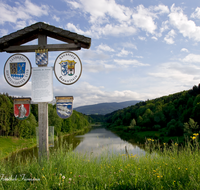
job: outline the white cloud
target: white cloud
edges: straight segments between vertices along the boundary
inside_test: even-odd
[[[127,48],[128,48],[136,49],[137,51],[137,46],[134,44],[129,42],[125,42],[125,44],[123,41],[122,45]]]
[[[136,29],[132,26],[128,26],[128,25],[124,23],[116,25],[108,24],[102,27],[94,25],[88,30],[84,32],[83,30],[77,28],[74,24],[70,23],[69,22],[66,26],[66,29],[74,31],[77,33],[90,36],[90,37],[99,38],[102,36],[107,35],[118,36],[122,34],[126,36],[132,35],[136,33]]]
[[[6,29],[0,29],[0,35],[3,36],[7,35],[8,34],[8,30]]]
[[[199,41],[200,41],[200,34],[199,36],[200,31],[200,27],[198,26],[196,26],[195,22],[191,20],[188,20],[187,16],[183,14],[183,10],[179,7],[175,7],[174,3],[171,8],[171,13],[167,16],[169,16],[169,20],[170,24],[171,24],[178,29],[181,34],[185,37],[189,37],[187,38],[192,39]]]
[[[174,30],[173,29],[169,32],[168,33],[165,37],[164,39],[167,44],[174,44],[174,39],[176,34]]]
[[[196,11],[192,13],[191,16],[193,18],[195,18],[200,19],[200,7],[198,7],[194,10]]]
[[[199,76],[200,68],[200,67],[195,66],[193,65],[187,66],[182,64],[178,62],[166,62],[168,63],[164,63],[158,66],[157,67],[154,72],[149,72],[148,74],[153,77],[160,78],[162,78],[163,82],[166,81],[167,83],[180,84],[190,84],[192,87],[192,85],[197,82],[194,79],[195,76]]]
[[[29,0],[25,0],[25,2],[20,4],[19,2],[16,2],[16,6],[11,6],[2,2],[0,2],[0,13],[1,11],[0,18],[0,24],[4,24],[5,22],[9,22],[18,24],[18,22],[22,22],[17,26],[17,28],[21,25],[25,26],[24,25],[24,22],[30,19],[34,16],[39,17],[43,15],[48,15],[48,6],[46,5],[37,5],[33,3]]]
[[[94,86],[87,82],[80,82],[70,88],[70,93],[73,94],[74,98],[74,107],[76,107],[84,105],[90,105],[105,102],[121,102],[125,100],[127,101],[130,100],[140,100],[145,98],[143,97],[147,97],[149,96],[141,93],[140,94],[136,92],[130,90],[116,91],[108,91],[104,89],[104,86]],[[62,89],[58,87],[54,87],[54,92],[55,96],[58,95],[60,96],[65,95],[68,93],[69,93],[69,87],[64,88],[61,90]]]
[[[146,38],[141,36],[138,36],[138,40],[139,39],[143,41],[147,39]]]
[[[104,72],[107,73],[113,70],[114,69],[119,69],[115,66],[117,65],[112,64],[111,65],[109,61],[97,60],[98,61],[90,60],[84,60],[84,72],[87,73],[87,72],[94,73]]]
[[[124,67],[125,68],[129,67],[130,66],[136,67],[141,66],[151,66],[149,64],[145,64],[140,62],[137,60],[132,60],[118,59],[114,59],[114,63],[115,62],[119,65]]]
[[[55,15],[53,15],[53,20],[57,21],[58,23],[60,20],[60,18]]]
[[[155,13],[150,12],[150,10],[146,8],[142,5],[139,5],[138,7],[137,5],[136,12],[132,14],[132,19],[136,27],[140,28],[145,31],[150,33],[153,34],[157,27],[155,23],[154,24],[154,19],[157,17]]]
[[[115,19],[120,22],[128,21],[129,20],[131,16],[131,12],[129,8],[122,5],[118,4],[113,0],[100,0],[96,1],[92,0],[79,0],[75,1],[65,0],[66,2],[71,4],[73,7],[77,9],[78,8],[85,12],[90,14],[90,22],[93,23],[97,22],[102,23],[103,20],[106,20],[106,17],[109,16]]]
[[[98,46],[97,47],[98,52],[99,50],[102,51],[107,51],[112,52],[116,51],[108,46],[109,45],[103,44],[102,43]]]
[[[169,13],[169,9],[168,6],[167,6],[160,4],[157,6],[153,7],[154,12],[155,11],[158,11],[159,14],[165,14]]]
[[[168,21],[163,21],[161,25],[160,32],[157,34],[155,34],[159,37],[161,37],[163,32],[169,29],[169,25],[168,27],[169,23],[169,21],[167,20]]]
[[[183,62],[196,63],[200,63],[200,55],[196,54],[190,54],[188,55],[184,58],[182,60]]]
[[[154,39],[153,40],[157,41],[159,39],[154,36],[150,38]]]
[[[137,58],[142,59],[144,57],[142,56],[134,56]]]
[[[189,52],[188,49],[184,48],[183,49],[182,47],[181,52],[187,52],[188,53]]]
[[[92,36],[92,32],[89,30],[85,32],[77,27],[72,23],[67,23],[66,28],[68,30],[73,31],[79,34],[85,35]]]
[[[130,54],[132,54],[132,52],[128,51],[123,48],[123,49],[116,55],[120,57],[127,56]]]

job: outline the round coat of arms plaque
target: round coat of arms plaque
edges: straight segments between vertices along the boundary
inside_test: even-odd
[[[57,58],[54,64],[54,72],[57,79],[62,83],[66,85],[70,85],[75,83],[76,82],[77,82],[81,75],[82,71],[82,64],[80,59],[75,53],[69,52],[62,52]]]
[[[20,87],[26,84],[28,81],[31,75],[32,67],[29,59],[25,56],[21,54],[15,54],[8,58],[8,59],[5,64],[4,69],[4,76],[8,84],[9,84],[14,87]]]

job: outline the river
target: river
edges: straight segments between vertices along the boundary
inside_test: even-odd
[[[54,147],[50,147],[50,154],[53,149],[59,148],[57,147],[59,146],[68,145],[72,147],[72,150],[81,153],[88,154],[96,156],[99,156],[105,153],[108,154],[114,153],[115,154],[127,154],[138,155],[145,154],[145,151],[136,144],[132,144],[128,142],[123,140],[118,136],[109,130],[105,128],[101,127],[93,127],[92,129],[84,131],[84,132],[78,134],[65,136],[54,141]],[[16,158],[20,157],[24,160],[29,157],[30,159],[34,156],[38,157],[38,148],[37,146],[33,148],[21,150],[16,153],[13,153],[10,158],[14,161]]]

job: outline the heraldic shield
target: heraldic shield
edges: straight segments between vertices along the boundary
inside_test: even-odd
[[[72,115],[73,111],[73,96],[58,96],[54,97],[56,98],[56,108],[58,116],[63,119],[67,119],[68,118]]]
[[[29,117],[30,111],[30,106],[31,98],[14,98],[14,115],[17,119],[22,120],[23,120]]]
[[[42,50],[37,50],[35,51],[36,55],[36,64],[39,66],[47,66],[48,62],[48,50],[46,49]]]

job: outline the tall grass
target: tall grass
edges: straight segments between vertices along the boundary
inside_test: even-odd
[[[0,163],[0,189],[30,189],[40,189],[44,190],[49,189],[72,189],[76,190],[83,189],[92,189],[90,190],[101,189],[127,190],[134,189],[177,189],[189,189],[200,189],[200,156],[198,139],[195,138],[190,141],[188,141],[186,147],[179,147],[177,142],[168,147],[165,143],[162,147],[159,143],[151,139],[147,139],[146,146],[147,153],[144,155],[135,155],[121,154],[103,155],[99,157],[93,157],[86,154],[82,154],[71,151],[66,151],[68,147],[61,147],[51,153],[48,161],[43,160],[39,163],[36,157],[32,161],[28,159],[24,162],[21,161],[19,157],[14,163],[8,161]]]

